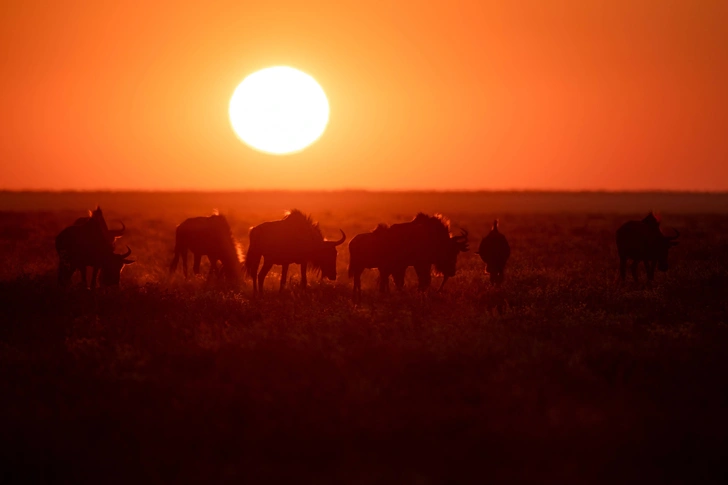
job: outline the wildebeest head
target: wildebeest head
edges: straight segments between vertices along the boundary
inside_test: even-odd
[[[108,259],[105,260],[100,273],[100,280],[102,285],[109,286],[114,286],[119,285],[120,280],[120,276],[124,266],[134,263],[136,261],[127,259],[131,255],[131,250],[127,245],[127,252],[123,254],[110,253]]]
[[[75,221],[74,225],[82,225],[91,222],[98,224],[104,234],[106,239],[112,244],[125,233],[125,226],[123,222],[119,221],[122,227],[119,229],[109,230],[99,205],[95,210],[88,210],[88,216],[79,218]]]
[[[346,234],[340,229],[342,236],[339,240],[333,241],[323,240],[321,246],[314,252],[312,259],[314,266],[320,268],[323,276],[333,281],[336,280],[337,273],[336,269],[337,253],[336,247],[344,243],[346,239]]]
[[[660,229],[660,218],[653,213],[655,212],[650,212],[642,221],[650,230],[657,240],[655,247],[657,262],[657,267],[659,270],[664,272],[668,270],[668,252],[670,248],[675,246],[679,243],[677,240],[680,234],[678,230],[674,230],[675,234],[671,236],[665,236]]]
[[[451,277],[455,275],[456,271],[456,267],[457,257],[460,252],[466,252],[469,250],[468,241],[468,230],[462,230],[460,235],[450,237],[441,251],[438,251],[435,266],[445,277]]]
[[[674,229],[675,234],[671,236],[665,236],[660,231],[660,242],[657,249],[657,258],[658,262],[657,267],[659,270],[664,272],[668,270],[668,252],[670,248],[675,246],[679,244],[677,240],[680,234],[678,230]]]

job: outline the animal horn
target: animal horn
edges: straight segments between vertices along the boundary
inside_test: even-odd
[[[469,231],[468,233],[467,229],[461,229],[461,237],[466,240],[467,240],[468,236],[469,236]]]
[[[130,256],[131,252],[132,252],[128,245],[127,246],[127,252],[122,255],[120,255],[118,256],[122,259],[124,259]]]
[[[337,240],[338,241],[333,242],[333,245],[336,246],[340,245],[344,243],[346,239],[346,236],[343,230],[340,229],[340,231],[342,235],[341,239]]]
[[[122,227],[121,229],[113,230],[108,230],[109,234],[115,237],[120,237],[124,234],[125,230],[125,224],[121,221],[119,221]]]

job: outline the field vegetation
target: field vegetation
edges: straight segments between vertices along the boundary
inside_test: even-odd
[[[3,452],[0,483],[417,483],[718,483],[725,477],[728,446],[728,208],[725,196],[650,194],[603,195],[495,194],[386,194],[346,193],[286,194],[36,194],[0,195],[0,442]],[[418,293],[412,269],[405,290],[379,295],[375,271],[364,272],[362,303],[353,304],[346,244],[340,247],[336,282],[309,278],[309,291],[298,289],[298,266],[291,267],[289,290],[278,295],[279,266],[266,279],[266,294],[254,301],[250,279],[238,285],[168,274],[177,223],[219,209],[246,251],[248,228],[295,207],[314,215],[328,238],[337,238],[341,227],[349,238],[378,224],[410,220],[418,210],[445,213],[454,230],[469,229],[471,251],[458,257],[458,273],[441,292]],[[122,218],[128,231],[118,244],[130,246],[137,262],[123,270],[121,287],[93,291],[56,286],[54,236],[99,202],[110,225]],[[682,243],[671,251],[669,272],[657,274],[653,285],[631,283],[619,284],[614,231],[625,220],[642,217],[650,208],[663,209],[663,226],[680,229]],[[503,287],[492,287],[474,250],[496,216],[513,249]]]

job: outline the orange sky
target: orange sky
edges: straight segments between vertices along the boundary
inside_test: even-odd
[[[10,2],[4,9],[0,24],[1,66],[0,189],[340,189],[628,189],[728,190],[728,4],[725,0],[557,1],[402,1],[392,2],[304,1],[208,2],[171,2]],[[319,141],[301,153],[282,157],[257,153],[239,141],[229,126],[227,107],[234,88],[247,74],[266,66],[288,64],[315,76],[327,93],[331,107],[329,126]]]

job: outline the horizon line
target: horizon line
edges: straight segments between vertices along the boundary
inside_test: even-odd
[[[4,189],[0,189],[0,193],[13,193],[17,194],[28,193],[46,194],[93,193],[137,193],[164,194],[247,193],[368,193],[376,194],[381,193],[402,194],[406,193],[417,194],[433,193],[448,194],[481,194],[485,193],[512,194],[516,193],[523,194],[528,193],[537,194],[675,194],[716,195],[728,195],[728,190],[664,189],[526,189],[361,189],[351,188],[329,189],[277,189],[273,188],[265,189]]]

